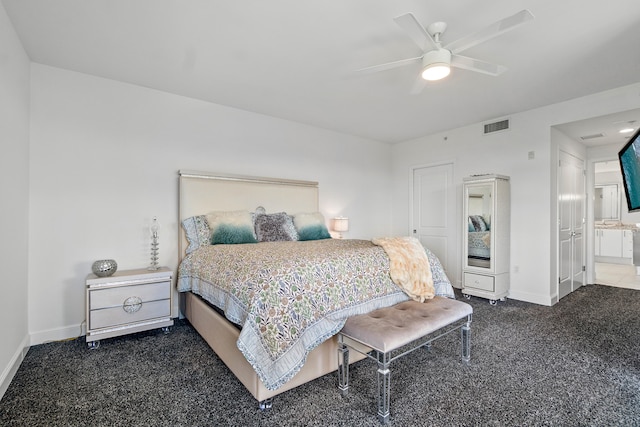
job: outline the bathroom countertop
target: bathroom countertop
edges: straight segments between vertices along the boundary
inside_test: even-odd
[[[599,223],[595,222],[594,227],[597,229],[608,229],[631,230],[635,230],[640,229],[636,224],[613,223]]]

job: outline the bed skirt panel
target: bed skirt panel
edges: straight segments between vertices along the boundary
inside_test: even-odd
[[[292,379],[276,390],[270,390],[265,387],[251,365],[245,358],[236,345],[240,331],[224,317],[217,312],[198,296],[190,292],[185,292],[180,294],[184,301],[184,314],[191,324],[205,340],[218,356],[255,398],[260,402],[324,375],[336,371],[338,366],[337,350],[338,346],[337,337],[335,336],[324,342],[310,352],[303,367]],[[355,362],[364,358],[361,354],[356,353],[350,362]],[[369,349],[362,347],[364,354]]]

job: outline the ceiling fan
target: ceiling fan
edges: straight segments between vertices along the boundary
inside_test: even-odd
[[[407,13],[393,19],[423,51],[421,56],[368,67],[358,70],[366,73],[382,71],[422,62],[422,70],[410,92],[416,94],[421,91],[427,81],[439,80],[449,75],[451,66],[490,75],[496,76],[507,70],[503,66],[464,56],[458,54],[463,51],[504,33],[534,18],[533,14],[529,10],[525,9],[513,15],[498,21],[480,31],[474,33],[443,46],[441,38],[447,27],[445,22],[436,22],[429,25],[425,28],[419,23],[413,14]]]

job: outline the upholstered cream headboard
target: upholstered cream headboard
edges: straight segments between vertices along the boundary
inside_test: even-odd
[[[210,173],[180,170],[179,175],[179,223],[192,216],[207,214],[212,211],[228,211],[241,210],[254,211],[259,206],[263,206],[268,213],[285,212],[292,214],[303,212],[315,212],[319,210],[318,197],[318,183],[314,182]],[[188,245],[183,228],[179,226],[179,258],[181,261]]]

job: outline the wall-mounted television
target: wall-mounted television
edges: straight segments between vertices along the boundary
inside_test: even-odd
[[[623,183],[629,212],[636,211],[640,211],[640,129],[638,129],[618,154],[623,179]]]

